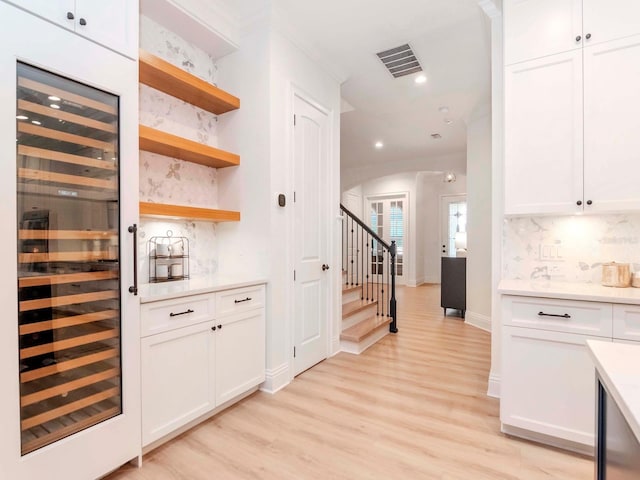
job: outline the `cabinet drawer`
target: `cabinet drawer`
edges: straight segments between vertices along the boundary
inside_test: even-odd
[[[216,317],[258,308],[264,307],[265,301],[265,289],[264,285],[254,286],[218,292],[216,294]]]
[[[574,333],[607,337],[612,337],[612,305],[607,303],[590,302],[531,297],[505,296],[503,300],[503,323],[507,325],[560,332]]]
[[[629,305],[615,304],[613,307],[613,338],[618,339],[640,341],[640,305]]]
[[[214,319],[214,307],[215,301],[213,295],[196,295],[181,298],[143,304],[141,308],[141,336],[144,337]]]

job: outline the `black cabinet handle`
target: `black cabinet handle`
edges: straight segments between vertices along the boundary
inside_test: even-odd
[[[252,299],[251,297],[247,297],[247,298],[240,300],[234,300],[235,305],[236,304],[245,302],[253,300]]]
[[[193,313],[195,312],[191,309],[189,309],[186,311],[175,313],[171,312],[170,315],[170,317],[173,317],[188,314]]]
[[[580,42],[582,38],[579,34],[576,38],[576,42]]]
[[[590,39],[592,35],[589,33],[586,35],[586,39],[588,40]]]
[[[85,26],[87,25],[87,21],[83,18],[80,18],[79,23],[81,26]]]
[[[216,326],[214,326],[210,329],[212,329],[212,331],[216,331]]]
[[[568,319],[572,317],[568,314],[565,314],[567,313],[561,315],[557,314],[548,314],[541,311],[538,314],[538,316],[542,316],[555,317]]]
[[[74,14],[71,12],[67,12],[67,16],[66,14],[67,19],[72,20],[75,18]]]
[[[592,203],[592,200],[587,200],[587,205],[592,205],[593,201]]]
[[[327,264],[323,264],[322,266],[322,270],[325,271],[329,269],[330,268]]]
[[[222,329],[222,325],[218,325],[218,329],[222,330],[220,329]]]
[[[579,206],[581,206],[583,202],[580,200],[579,200],[575,203]]]
[[[128,288],[129,292],[137,296],[138,292],[138,267],[137,244],[137,224],[132,224],[134,225],[128,227],[128,232],[133,234],[133,266],[134,284]]]

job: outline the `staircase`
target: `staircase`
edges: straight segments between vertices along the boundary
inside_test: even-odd
[[[397,334],[395,288],[395,244],[388,245],[358,218],[341,205],[343,215],[342,306],[342,331],[340,337],[342,351],[354,354],[359,354],[391,332]]]

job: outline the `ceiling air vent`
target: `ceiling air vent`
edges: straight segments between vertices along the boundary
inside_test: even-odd
[[[422,71],[422,68],[417,58],[408,43],[404,45],[381,52],[376,54],[394,78],[398,78],[403,76]]]

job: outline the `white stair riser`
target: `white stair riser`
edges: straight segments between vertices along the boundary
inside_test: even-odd
[[[347,303],[361,299],[361,295],[362,293],[360,289],[354,291],[342,294],[342,303],[343,305]]]
[[[360,342],[354,342],[341,340],[341,351],[353,354],[359,354],[363,352],[368,348],[386,336],[389,332],[389,328],[387,324],[385,324],[372,332]]]
[[[372,318],[376,316],[376,305],[372,303],[372,305],[361,311],[346,318],[343,318],[342,323],[342,331],[343,331],[367,319]]]

